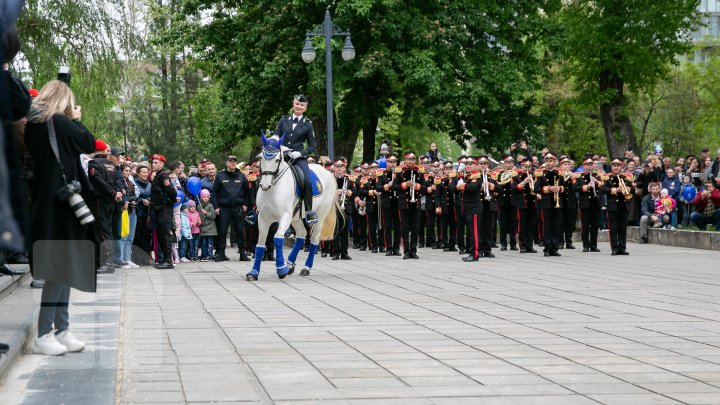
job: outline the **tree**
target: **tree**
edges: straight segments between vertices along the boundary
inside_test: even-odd
[[[567,59],[569,63],[567,72],[577,79],[578,90],[586,102],[598,106],[608,152],[613,156],[621,156],[625,148],[631,148],[638,153],[638,144],[627,105],[626,90],[651,92],[657,83],[667,76],[671,64],[676,62],[675,56],[690,50],[690,32],[700,23],[697,0],[571,0],[565,1],[557,20],[561,27],[559,39],[550,43],[560,59]]]

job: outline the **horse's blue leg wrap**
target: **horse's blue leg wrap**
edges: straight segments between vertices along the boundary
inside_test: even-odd
[[[287,274],[289,270],[285,262],[283,255],[283,248],[284,238],[280,237],[275,237],[274,242],[276,253],[276,267],[278,276],[283,276]]]
[[[305,238],[296,238],[296,240],[292,250],[288,257],[288,262],[295,264],[299,252],[303,247],[305,242]]]
[[[306,258],[305,266],[306,268],[311,269],[313,265],[314,259],[314,257],[318,248],[318,244],[311,244],[309,250],[309,254],[307,260]]]
[[[260,271],[262,259],[266,250],[266,246],[257,245],[255,251],[255,257],[252,269],[248,274],[253,276],[258,277]]]

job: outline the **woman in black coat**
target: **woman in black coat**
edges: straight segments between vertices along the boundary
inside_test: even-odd
[[[68,201],[61,201],[56,192],[65,186],[57,158],[51,146],[49,132],[50,120],[54,128],[62,170],[68,182],[78,181],[82,188],[80,194],[86,202],[91,189],[87,176],[81,166],[80,154],[95,152],[95,138],[80,122],[80,107],[74,105],[74,95],[65,83],[55,80],[45,85],[33,102],[25,132],[25,143],[35,162],[34,179],[31,189],[31,263],[34,276],[46,280],[42,295],[38,324],[38,336],[33,347],[33,352],[50,355],[57,355],[84,349],[84,344],[76,339],[69,331],[68,310],[70,287],[89,292],[96,291],[93,224],[81,225]]]

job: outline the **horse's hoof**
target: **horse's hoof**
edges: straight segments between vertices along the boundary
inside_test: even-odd
[[[298,274],[302,277],[305,277],[310,275],[310,270],[306,268],[305,268]]]
[[[294,272],[295,268],[295,264],[293,263],[288,262],[288,271],[287,275],[292,275]]]
[[[246,281],[257,281],[258,279],[258,277],[254,275],[250,274],[246,275]]]
[[[284,267],[277,268],[277,274],[279,278],[279,279],[283,279],[289,274],[289,270],[287,265],[282,266]]]

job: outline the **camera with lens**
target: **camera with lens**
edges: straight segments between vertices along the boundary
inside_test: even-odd
[[[71,77],[70,68],[64,65],[60,67],[60,68],[57,75],[57,79],[65,83],[69,86],[70,85]]]
[[[136,196],[134,195],[129,195],[131,196],[127,196],[128,205],[133,208],[137,207],[138,203],[138,200]]]
[[[66,184],[57,191],[57,196],[60,201],[68,201],[69,205],[80,222],[81,225],[86,225],[95,221],[95,219],[84,200],[79,194],[82,188],[80,183],[76,180],[72,180]]]

